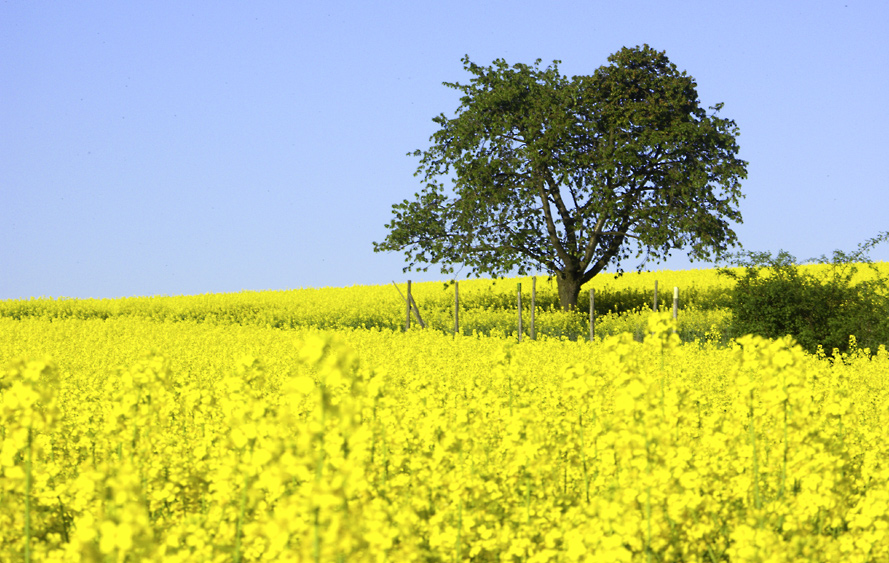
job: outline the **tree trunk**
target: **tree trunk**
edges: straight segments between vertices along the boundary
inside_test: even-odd
[[[581,276],[563,272],[558,272],[556,275],[560,304],[563,310],[568,311],[576,310],[577,306],[577,302],[581,286]]]

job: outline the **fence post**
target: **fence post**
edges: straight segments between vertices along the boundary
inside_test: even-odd
[[[407,298],[403,295],[393,279],[393,284],[401,297],[405,300],[407,307],[406,330],[410,330],[410,318],[412,309],[415,316],[422,329],[427,327],[421,316],[417,305],[413,298],[410,290],[411,284],[409,279],[407,283]]]
[[[411,324],[411,298],[412,300],[411,291],[411,280],[407,280],[407,286],[406,309],[406,319],[405,330],[409,331]]]
[[[590,308],[589,312],[590,328],[590,342],[593,342],[595,337],[595,318],[594,295],[594,289],[590,289]]]
[[[679,292],[678,287],[674,286],[673,299],[673,320],[677,322],[678,316],[679,296]],[[677,331],[676,328],[673,329],[674,335]]]
[[[454,333],[455,335],[459,333],[459,295],[458,286],[459,282],[455,282],[455,291],[454,314]]]
[[[530,336],[532,340],[536,340],[535,314],[536,308],[536,276],[532,278],[531,308],[531,315]]]
[[[522,338],[522,329],[523,331],[522,323],[522,310],[521,287],[521,283],[517,283],[517,297],[518,319],[518,342],[521,342]]]
[[[657,313],[658,307],[658,283],[655,279],[654,286],[653,311]]]

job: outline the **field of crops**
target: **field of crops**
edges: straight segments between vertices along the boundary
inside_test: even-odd
[[[405,322],[405,307],[402,296],[406,289],[402,281],[397,288],[391,285],[268,291],[246,291],[238,293],[124,298],[120,299],[36,299],[0,301],[0,318],[83,319],[121,317],[148,318],[157,321],[191,321],[279,328],[315,327],[325,329],[358,328],[403,329]],[[572,337],[588,334],[588,326],[589,288],[596,289],[597,334],[615,334],[628,330],[643,331],[647,316],[637,313],[651,308],[655,281],[659,282],[661,305],[666,309],[672,307],[672,287],[680,287],[683,314],[679,328],[681,335],[702,335],[725,319],[727,313],[719,309],[726,304],[731,280],[715,275],[715,269],[627,274],[620,278],[602,274],[585,287],[578,304],[580,314],[568,315],[559,310],[556,282],[545,277],[537,277],[537,305],[536,326],[538,334]],[[496,280],[464,280],[459,282],[460,308],[460,332],[464,334],[508,334],[517,331],[517,284],[521,283],[526,315],[530,306],[532,279],[527,277]],[[412,284],[412,292],[426,323],[436,330],[453,331],[454,288],[439,281]]]
[[[530,290],[530,279],[460,282],[462,335],[451,335],[453,289],[438,284],[414,284],[414,295],[432,329],[402,332],[404,305],[393,286],[111,300],[0,301],[0,561],[602,561],[776,561],[889,561],[889,352],[857,352],[831,360],[805,354],[789,342],[748,337],[725,344],[718,335],[728,281],[703,271],[633,275],[595,285],[606,311],[595,344],[563,337],[584,333],[583,316],[553,311],[555,287],[538,278],[540,340],[515,343],[515,282]],[[676,336],[669,314],[643,314],[655,278],[665,293],[676,285],[685,296]]]

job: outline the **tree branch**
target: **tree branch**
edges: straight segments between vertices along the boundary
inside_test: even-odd
[[[559,238],[550,207],[543,179],[537,179],[537,190],[541,201],[542,209],[544,214],[547,230],[550,240],[557,254],[564,264],[568,265],[571,261],[570,257],[564,247],[561,240]]]
[[[545,169],[544,173],[546,177],[545,181],[552,188],[548,191],[556,206],[565,229],[566,238],[571,250],[576,254],[578,250],[576,234],[574,229],[575,225],[575,220],[566,207],[563,202],[559,188],[552,175],[551,171]],[[576,261],[576,257],[572,257],[572,261],[565,264],[568,265]]]

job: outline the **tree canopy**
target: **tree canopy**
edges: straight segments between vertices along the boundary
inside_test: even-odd
[[[737,158],[739,131],[734,121],[717,116],[723,104],[712,106],[709,113],[700,107],[694,79],[676,68],[663,53],[646,46],[618,50],[590,76],[563,77],[556,61],[543,69],[539,59],[532,65],[509,65],[499,58],[490,66],[480,66],[463,57],[464,67],[472,76],[468,84],[443,83],[463,93],[454,118],[441,114],[432,120],[440,127],[432,136],[430,148],[408,153],[420,159],[416,174],[423,182],[414,200],[395,204],[386,240],[374,244],[374,251],[402,251],[408,262],[405,270],[427,271],[429,263],[439,265],[443,274],[453,273],[455,265],[467,266],[474,276],[543,271],[557,278],[561,305],[567,310],[575,306],[581,286],[612,264],[619,273],[635,250],[639,270],[650,260],[661,261],[674,249],[687,249],[692,260],[720,256],[738,240],[729,222],[740,222],[740,180],[746,177],[746,162]]]

